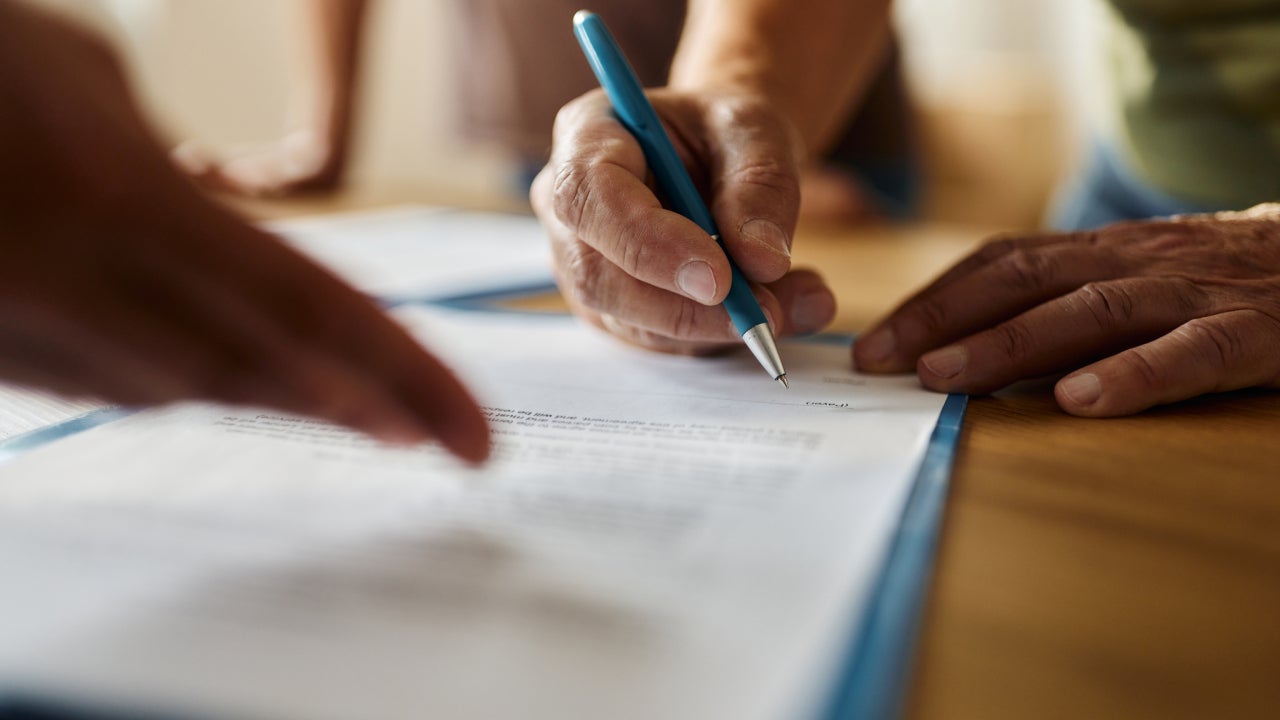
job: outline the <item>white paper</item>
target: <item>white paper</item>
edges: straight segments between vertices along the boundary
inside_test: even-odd
[[[791,390],[773,383],[744,351],[717,358],[672,357],[631,349],[562,317],[414,310],[398,314],[474,386],[490,414],[497,445],[491,465],[467,469],[434,447],[390,450],[325,424],[262,411],[191,405],[143,413],[53,444],[0,467],[0,658],[0,688],[101,703],[113,700],[203,717],[328,718],[798,718],[811,714],[821,699],[875,578],[944,398],[918,389],[915,379],[862,377],[851,372],[847,346],[784,343]]]
[[[436,299],[455,295],[552,282],[550,249],[543,230],[533,216],[476,212],[420,206],[407,206],[390,209],[283,221],[271,224],[268,229],[281,234],[288,242],[367,294],[388,299]]]
[[[0,441],[14,437],[54,424],[81,416],[106,406],[101,401],[64,398],[49,392],[31,388],[0,383]]]

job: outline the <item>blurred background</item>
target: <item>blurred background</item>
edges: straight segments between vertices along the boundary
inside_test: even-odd
[[[926,177],[922,211],[927,219],[1011,228],[1039,227],[1055,186],[1087,135],[1099,55],[1095,33],[1097,4],[1075,0],[899,0],[897,12],[909,86],[916,109]],[[289,128],[306,57],[297,3],[313,0],[37,0],[95,26],[121,48],[142,97],[162,134],[172,142],[196,137],[223,149],[269,142]],[[456,112],[459,52],[455,0],[377,0],[367,26],[359,114],[349,183],[377,187],[422,187],[428,203],[430,187],[480,196],[509,192],[513,160],[500,149],[461,141]]]

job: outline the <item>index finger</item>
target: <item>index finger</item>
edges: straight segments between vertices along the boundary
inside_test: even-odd
[[[245,359],[240,402],[269,402],[363,429],[377,428],[382,421],[360,413],[407,419],[462,457],[478,462],[488,454],[488,428],[479,407],[452,373],[366,297],[272,237],[216,210],[196,231],[209,234],[207,241],[184,244],[172,254],[157,244],[151,259],[167,270],[150,274],[173,286],[170,296],[185,299],[185,308],[172,310],[189,315],[191,321],[236,350],[231,354]],[[314,378],[325,378],[326,389]]]
[[[765,104],[751,99],[733,98],[720,101],[707,116],[706,134],[713,140],[710,144],[713,211],[727,247],[745,276],[756,282],[773,282],[784,276],[791,267],[790,251],[800,206],[798,142],[793,129]]]
[[[318,268],[316,273],[296,273],[297,281],[293,289],[300,301],[297,318],[285,317],[297,334],[297,340],[318,354],[332,359],[386,394],[453,452],[471,461],[483,460],[490,452],[487,424],[474,399],[452,372],[371,301]]]
[[[1021,242],[1002,241],[986,245],[903,304],[855,344],[854,355],[857,366],[865,371],[898,372],[912,368],[921,354],[953,340],[993,326],[1053,298],[1069,293],[1091,282],[1107,280],[1123,275],[1125,260],[1112,249],[1092,243],[1087,236],[1048,236]]]
[[[578,237],[628,274],[644,282],[709,305],[723,301],[732,280],[728,260],[720,246],[694,222],[664,207],[644,181],[647,169],[641,147],[613,115],[603,91],[595,91],[567,105],[555,119],[554,148],[549,166],[553,175],[549,199],[536,192],[533,201],[541,214],[549,213]]]

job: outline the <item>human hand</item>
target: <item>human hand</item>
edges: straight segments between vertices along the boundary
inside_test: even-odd
[[[365,297],[270,236],[208,201],[173,169],[132,103],[116,60],[100,41],[18,3],[0,3],[0,107],[22,109],[0,114],[0,264],[0,377],[73,395],[89,395],[133,406],[196,398],[265,406],[316,416],[401,444],[436,438],[456,454],[476,462],[488,454],[487,425],[475,403],[453,375]]]
[[[596,89],[565,106],[557,116],[551,160],[533,182],[530,199],[552,242],[558,284],[573,311],[593,324],[635,344],[668,352],[697,353],[740,341],[721,303],[729,290],[731,270],[723,249],[692,221],[663,208],[650,182],[643,153],[628,131],[617,121],[603,92]],[[727,250],[749,281],[776,335],[816,332],[830,322],[835,312],[834,297],[821,278],[812,271],[790,269],[790,248],[799,202],[796,142],[787,123],[758,99],[743,95],[710,96],[657,90],[648,94],[718,223]]]
[[[281,196],[334,190],[340,185],[345,167],[346,152],[344,139],[323,131],[304,129],[292,132],[276,142],[259,147],[242,149],[222,158],[211,148],[196,141],[184,142],[172,151],[171,157],[175,164],[206,189],[250,197]]]
[[[915,368],[925,386],[943,392],[987,393],[1024,378],[1071,371],[1055,385],[1056,402],[1069,414],[1094,417],[1119,416],[1206,393],[1253,387],[1280,387],[1280,206],[1271,205],[1244,212],[1117,224],[1093,232],[996,240],[965,259],[905,303],[854,345],[855,366],[869,372],[900,372]]]

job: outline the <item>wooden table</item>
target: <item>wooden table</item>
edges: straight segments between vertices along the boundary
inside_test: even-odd
[[[1031,382],[971,401],[965,423],[907,715],[916,720],[1258,718],[1280,717],[1280,394],[1250,391],[1203,398],[1119,420],[1072,419],[1055,408],[1049,382]],[[973,229],[916,226],[901,228],[803,228],[795,252],[797,264],[819,266],[835,287],[841,308],[834,329],[856,332],[979,242],[984,234]],[[260,216],[279,216],[442,197],[438,193],[384,192],[280,205],[253,204],[249,211]]]
[[[909,717],[919,720],[1170,718],[1280,718],[1280,393],[1253,391],[1207,397],[1121,419],[1093,420],[1069,417],[1056,408],[1050,381],[1030,382],[969,402],[911,696]],[[840,301],[839,329],[859,330],[975,245],[983,233],[955,228],[916,228],[808,231],[797,240],[796,262],[823,268]]]

